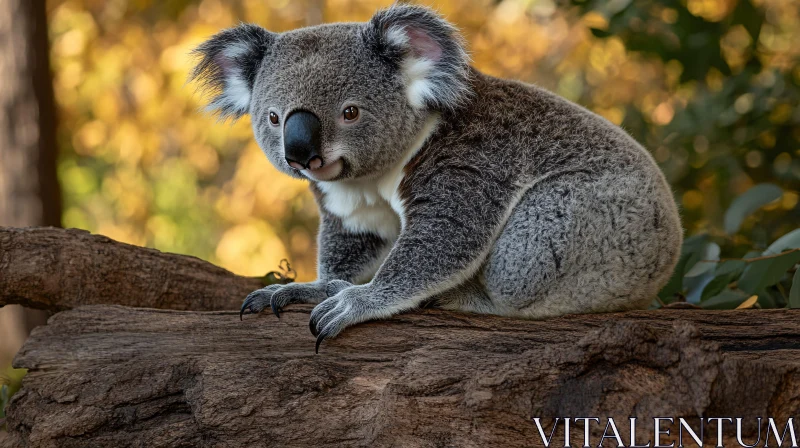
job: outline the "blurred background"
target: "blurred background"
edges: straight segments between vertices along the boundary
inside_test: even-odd
[[[0,0],[0,108],[0,225],[56,225],[86,229],[120,241],[200,257],[242,275],[263,275],[288,257],[301,281],[315,278],[316,208],[304,182],[278,174],[254,143],[248,118],[225,124],[200,111],[201,99],[185,81],[191,65],[188,52],[215,32],[242,22],[253,22],[276,32],[327,22],[368,20],[376,8],[388,6],[391,1],[319,0],[49,0]],[[467,39],[475,67],[490,74],[535,83],[583,105],[623,127],[650,150],[672,184],[688,235],[708,235],[726,256],[740,257],[754,248],[761,249],[800,224],[800,12],[800,2],[787,0],[480,0],[458,1],[426,1],[459,27]],[[29,327],[41,322],[41,316],[22,319],[20,309],[0,309],[0,371],[7,366]],[[776,186],[763,207],[732,230],[725,228],[724,215],[735,198],[762,182]]]

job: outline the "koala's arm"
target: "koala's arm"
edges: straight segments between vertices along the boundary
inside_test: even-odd
[[[244,300],[240,314],[256,314],[269,307],[279,318],[281,309],[285,306],[294,303],[320,303],[343,288],[350,286],[354,283],[368,280],[375,271],[380,260],[389,246],[389,242],[377,235],[366,232],[355,233],[347,230],[339,218],[326,212],[320,205],[320,225],[318,237],[318,277],[315,281],[304,283],[291,283],[287,285],[271,285],[253,292]]]
[[[378,271],[369,287],[384,297],[394,297],[389,302],[400,311],[416,307],[424,300],[464,282],[476,272],[488,254],[492,241],[503,224],[516,192],[514,186],[488,182],[475,178],[472,172],[466,173],[453,169],[451,173],[439,171],[435,179],[431,179],[426,192],[415,195],[406,202],[407,223],[392,251]]]
[[[318,342],[327,337],[332,337],[349,325],[372,319],[385,317],[419,306],[422,301],[436,294],[447,290],[469,279],[478,269],[490,251],[492,242],[505,221],[508,211],[524,190],[512,182],[484,177],[473,166],[455,163],[430,170],[431,176],[413,181],[414,191],[409,191],[405,200],[405,225],[396,243],[371,282],[345,289],[316,307],[311,317],[311,328],[318,336]]]
[[[318,282],[327,283],[336,280],[354,283],[368,280],[375,272],[382,257],[389,246],[388,242],[379,236],[368,232],[352,232],[344,228],[341,219],[326,212],[320,206],[320,226],[318,238]]]

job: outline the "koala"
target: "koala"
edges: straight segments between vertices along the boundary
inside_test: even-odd
[[[423,306],[538,320],[571,313],[595,313],[646,308],[671,275],[679,256],[683,230],[670,187],[650,154],[622,129],[582,107],[534,85],[492,77],[473,69],[458,30],[432,10],[421,6],[397,5],[378,11],[369,22],[324,24],[278,34],[248,23],[218,33],[196,49],[197,64],[190,76],[209,96],[209,109],[224,119],[250,114],[255,138],[271,163],[288,176],[308,180],[320,211],[317,281],[271,286],[252,292],[243,302],[241,314],[258,313],[269,307],[277,316],[287,304],[315,303],[309,324],[317,345],[355,323],[384,318]]]

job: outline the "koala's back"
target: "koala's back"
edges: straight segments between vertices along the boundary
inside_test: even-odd
[[[467,106],[443,117],[441,127],[405,169],[408,178],[402,187],[408,195],[422,194],[429,186],[424,180],[437,176],[445,166],[472,167],[485,181],[510,186],[530,186],[544,179],[570,173],[582,172],[593,179],[614,179],[617,183],[608,184],[609,190],[596,190],[597,195],[632,196],[646,196],[661,207],[668,216],[670,231],[682,233],[677,207],[666,179],[650,154],[622,129],[588,110],[548,91],[529,84],[495,78],[473,70],[472,79],[474,95]]]
[[[474,97],[468,106],[447,117],[442,147],[459,147],[467,140],[474,151],[460,155],[467,158],[472,157],[494,165],[494,169],[509,175],[535,177],[564,169],[583,169],[595,172],[617,172],[621,175],[643,175],[663,179],[661,172],[647,151],[619,127],[586,109],[548,91],[532,85],[496,78],[473,71]]]
[[[667,281],[678,259],[682,236],[678,210],[664,176],[648,152],[620,128],[585,109],[536,86],[498,79],[473,71],[474,96],[469,106],[445,119],[443,128],[422,151],[409,174],[421,180],[409,179],[405,189],[419,188],[409,195],[423,195],[421,179],[442,176],[448,164],[478,171],[483,181],[519,192],[481,272],[467,286],[480,294],[450,294],[459,300],[446,306],[466,310],[537,318],[570,313],[645,308]],[[451,188],[454,182],[433,182]]]

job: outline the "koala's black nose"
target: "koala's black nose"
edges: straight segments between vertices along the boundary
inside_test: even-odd
[[[287,162],[291,166],[298,169],[305,169],[309,168],[314,169],[320,168],[324,162],[320,155],[321,137],[321,124],[317,116],[310,112],[301,110],[292,113],[286,118],[284,129],[284,146],[285,158]]]

